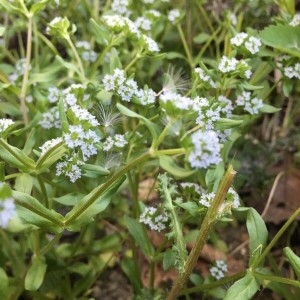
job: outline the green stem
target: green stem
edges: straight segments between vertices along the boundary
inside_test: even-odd
[[[184,49],[187,56],[188,61],[191,68],[195,67],[194,66],[193,60],[191,55],[190,50],[182,29],[180,25],[181,24],[177,24],[177,29],[179,33],[181,40],[183,44]]]
[[[184,148],[178,148],[176,149],[167,149],[159,150],[155,151],[153,156],[170,155],[177,155],[184,154],[186,153],[186,149]]]
[[[275,282],[282,283],[294,286],[300,288],[300,282],[296,280],[293,280],[291,279],[278,276],[271,275],[260,273],[256,271],[252,274],[257,278],[261,280],[266,280],[271,282]]]
[[[47,195],[47,190],[46,192],[45,184],[41,177],[41,176],[38,175],[37,177],[41,190],[45,203],[45,206],[50,209],[52,208],[50,207]]]
[[[241,278],[245,276],[248,273],[245,271],[241,272],[240,272],[231,276],[228,276],[218,280],[218,281],[212,283],[206,284],[205,284],[191,288],[186,289],[180,293],[185,295],[207,290],[211,290],[215,288],[229,284],[236,281]]]
[[[43,256],[52,249],[55,244],[59,241],[62,235],[62,233],[58,233],[60,234],[56,234],[52,239],[45,247],[40,250],[39,255],[42,256]]]
[[[157,140],[153,142],[153,144],[151,148],[156,149],[158,149],[159,145],[161,144],[168,133],[170,128],[174,122],[175,121],[170,120],[167,125],[164,129],[160,135],[157,139]]]
[[[144,162],[146,160],[151,157],[151,155],[149,151],[148,151],[130,162],[124,167],[118,171],[109,178],[108,178],[106,182],[100,186],[98,188],[96,191],[93,191],[93,197],[92,197],[75,211],[69,218],[66,218],[65,222],[65,226],[66,226],[76,219],[90,207],[99,197],[102,194],[117,180],[122,176],[125,174],[135,166],[140,164]]]
[[[141,56],[141,55],[140,51],[138,51],[134,54],[133,58],[128,64],[125,68],[126,69],[124,69],[126,73],[135,63]]]
[[[10,147],[9,146],[4,139],[0,138],[0,145],[7,151],[17,160],[22,164],[27,167],[27,168],[32,169],[32,166],[25,161]]]
[[[77,62],[79,67],[81,80],[84,82],[85,80],[86,79],[84,70],[82,62],[76,49],[69,35],[65,37],[68,43],[71,48]]]
[[[22,84],[20,96],[20,109],[22,113],[23,119],[25,126],[28,124],[28,118],[26,104],[25,102],[27,87],[29,75],[29,71],[31,58],[32,44],[32,32],[33,20],[33,16],[32,14],[28,14],[28,24],[27,39],[26,54],[26,58],[25,69]]]
[[[257,260],[254,261],[253,265],[251,265],[251,267],[253,270],[264,260],[266,256],[270,251],[275,244],[276,244],[279,239],[287,229],[290,225],[300,213],[300,206],[290,217],[283,226],[277,233],[265,249],[262,253]]]
[[[178,276],[167,299],[168,300],[175,300],[182,289],[186,283],[199,257],[207,239],[212,228],[217,218],[220,206],[221,206],[224,200],[236,174],[231,165],[230,165],[223,178],[214,199],[205,216],[199,232],[194,246],[191,251],[186,263],[183,273]]]

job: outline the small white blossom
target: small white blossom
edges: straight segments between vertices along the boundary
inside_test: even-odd
[[[83,162],[79,160],[75,153],[70,157],[64,156],[65,160],[61,162],[58,162],[56,166],[56,176],[64,175],[70,179],[70,181],[74,183],[77,179],[81,178],[82,172],[80,167],[84,164]]]
[[[226,201],[230,201],[232,204],[232,206],[233,208],[237,208],[241,205],[240,202],[239,196],[235,190],[231,187],[230,187],[227,194]]]
[[[224,277],[226,272],[228,271],[228,267],[226,263],[222,260],[218,260],[215,262],[215,266],[210,267],[210,272],[213,277],[218,280]]]
[[[57,87],[49,87],[48,90],[48,100],[50,103],[54,103],[58,102],[59,99],[62,93],[61,92]]]
[[[5,131],[8,128],[15,123],[13,120],[5,118],[1,119],[0,120],[0,133]]]
[[[44,154],[50,149],[54,147],[58,144],[64,140],[60,137],[46,141],[41,147],[39,147],[41,150],[41,157]]]
[[[245,46],[248,51],[252,54],[254,54],[258,52],[259,52],[259,50],[262,45],[262,44],[261,40],[255,37],[251,36],[245,43]]]
[[[75,45],[76,45],[77,48],[82,48],[86,50],[90,50],[91,48],[91,44],[87,41],[77,41]]]
[[[300,79],[300,63],[297,63],[293,66],[289,66],[284,68],[284,75],[289,78],[295,78]]]
[[[146,48],[147,51],[151,53],[159,52],[160,51],[157,43],[151,38],[143,34],[142,36],[142,40],[144,41]]]
[[[73,113],[76,118],[80,121],[85,121],[89,123],[89,125],[94,127],[99,125],[99,123],[96,119],[95,116],[91,115],[88,110],[85,109],[80,107],[79,105],[73,105],[75,106],[71,106],[70,109]]]
[[[172,9],[174,10],[170,10],[168,14],[168,16],[167,16],[169,21],[174,24],[178,21],[180,17],[180,13],[179,9]]]
[[[81,57],[82,55],[83,60],[89,62],[95,62],[97,58],[97,53],[95,51],[91,50],[87,51],[82,52]]]
[[[5,199],[0,199],[0,228],[6,228],[9,222],[14,216],[16,214],[15,205],[13,198],[7,198]]]
[[[151,230],[157,231],[159,232],[165,229],[166,227],[165,223],[168,221],[168,217],[166,215],[164,211],[163,210],[163,214],[158,213],[157,208],[151,207],[146,207],[144,211],[140,216],[140,220],[139,218],[140,223],[143,223],[149,226]]]
[[[235,35],[235,36],[230,39],[231,44],[237,46],[241,46],[248,37],[248,34],[244,32],[242,32]]]
[[[218,69],[223,73],[227,73],[233,71],[235,71],[239,62],[236,58],[229,58],[225,56],[223,56],[219,64]]]
[[[114,147],[120,148],[124,148],[126,144],[128,144],[124,136],[125,135],[117,134],[113,137],[108,137],[103,144],[103,151],[107,151],[106,152],[110,150]]]
[[[139,89],[135,94],[136,97],[141,105],[148,105],[154,103],[155,103],[156,95],[156,93],[151,89],[143,90],[145,89]]]
[[[203,193],[200,198],[199,203],[205,207],[209,208],[212,202],[215,197],[215,193],[211,193],[213,192],[209,193]]]
[[[194,69],[194,72],[198,74],[201,81],[203,81],[209,83],[209,85],[213,88],[217,87],[216,86],[215,84],[209,75],[205,73],[200,67]]]
[[[216,132],[211,130],[205,131],[199,130],[191,135],[191,140],[195,148],[190,152],[188,159],[190,164],[194,168],[203,168],[205,169],[212,165],[218,164],[221,160],[220,152],[220,148],[218,136]]]
[[[251,98],[251,92],[247,92],[243,91],[237,98],[236,103],[239,106],[244,106],[244,110],[248,112],[253,115],[253,114],[257,114],[259,113],[259,109],[263,106],[263,101],[257,97]]]
[[[111,8],[114,13],[121,15],[129,16],[131,13],[128,9],[129,2],[127,1],[129,0],[113,0],[112,5],[111,3]]]
[[[145,31],[149,31],[151,30],[152,22],[148,19],[144,17],[140,17],[136,19],[135,24],[137,27],[138,28]]]
[[[42,114],[42,118],[39,122],[39,125],[46,129],[55,128],[61,128],[61,125],[59,112],[58,107],[52,107],[54,108],[50,108],[49,111]]]
[[[295,27],[300,25],[300,14],[295,14],[293,17],[293,18],[289,24],[290,25],[294,27]]]

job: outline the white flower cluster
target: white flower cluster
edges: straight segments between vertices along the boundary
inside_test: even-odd
[[[63,138],[68,148],[73,149],[79,148],[81,151],[83,159],[83,161],[85,161],[91,156],[97,154],[97,149],[96,144],[100,142],[100,138],[96,133],[96,132],[90,129],[85,129],[81,124],[79,125],[70,125],[67,133],[64,134]]]
[[[293,18],[289,24],[290,25],[294,27],[295,27],[300,25],[300,14],[295,14],[293,17]]]
[[[259,109],[263,106],[263,101],[260,99],[256,97],[254,97],[252,98],[251,92],[248,92],[244,91],[237,97],[236,104],[239,106],[243,106],[245,111],[246,111],[253,115],[259,113]]]
[[[140,220],[139,218],[140,223],[143,223],[149,226],[151,230],[159,231],[159,232],[165,229],[166,227],[165,223],[168,221],[168,217],[166,215],[164,211],[162,213],[158,213],[158,212],[157,208],[151,207],[146,207],[144,211],[140,216]]]
[[[109,136],[105,141],[103,144],[103,151],[108,151],[115,147],[121,149],[119,148],[124,148],[127,143],[128,145],[128,143],[125,138],[124,135],[120,134],[117,134],[112,137]]]
[[[60,97],[62,94],[61,90],[56,87],[49,87],[48,90],[48,100],[50,103],[54,103],[58,102]]]
[[[162,103],[168,103],[172,104],[173,107],[178,109],[181,110],[188,110],[192,109],[194,105],[194,101],[190,98],[171,91],[167,91],[162,93],[161,92],[159,99]]]
[[[227,194],[226,198],[226,202],[228,202],[232,203],[232,207],[234,208],[238,208],[241,205],[240,202],[239,196],[237,192],[231,187],[230,187]]]
[[[44,154],[50,149],[54,147],[58,144],[64,140],[60,137],[56,138],[46,141],[41,147],[39,147],[41,150],[41,157]]]
[[[42,118],[39,122],[38,124],[45,129],[56,128],[61,128],[61,123],[60,118],[59,111],[57,106],[50,108],[49,111],[42,114]]]
[[[104,89],[109,92],[114,92],[124,101],[129,102],[134,98],[142,105],[147,105],[155,102],[155,92],[151,89],[144,90],[139,88],[136,82],[132,79],[126,79],[124,70],[115,69],[113,75],[105,75],[103,79]]]
[[[15,123],[13,120],[5,118],[1,118],[3,119],[0,119],[0,133],[4,132],[5,130]]]
[[[179,9],[173,9],[168,12],[168,16],[167,16],[169,21],[174,24],[178,21],[180,17],[180,13]]]
[[[209,269],[212,276],[218,280],[224,277],[226,272],[228,271],[228,267],[224,260],[217,260],[214,266],[210,267],[210,269]]]
[[[0,199],[0,227],[2,228],[6,228],[9,222],[16,213],[15,208],[15,204],[13,199],[11,198],[7,198],[5,199]]]
[[[91,49],[91,45],[89,42],[85,41],[77,41],[76,43],[76,47],[79,49],[81,56],[84,61],[91,62],[95,62],[97,58],[97,53]]]
[[[73,154],[71,157],[65,156],[65,160],[57,163],[56,168],[56,176],[64,175],[68,177],[73,184],[77,179],[81,178],[82,173],[81,168],[81,167],[84,163],[80,160],[76,154]]]
[[[134,22],[138,29],[139,28],[140,30],[147,31],[151,31],[152,21],[145,17],[139,17],[134,21],[136,22]]]
[[[62,91],[62,95],[64,100],[67,105],[72,106],[76,104],[78,100],[77,98],[78,98],[80,94],[84,95],[84,92],[86,87],[82,84],[71,84],[70,86]],[[83,101],[85,100],[85,96],[83,96]]]
[[[24,58],[20,58],[15,64],[14,72],[9,76],[9,78],[12,83],[16,81],[18,79],[23,76],[25,71],[26,65],[26,59]],[[31,65],[29,65],[29,70],[31,70]]]
[[[131,13],[128,8],[129,4],[128,0],[113,0],[112,4],[111,5],[111,10],[115,13],[121,15],[127,16],[128,17]]]
[[[14,216],[16,214],[15,205],[13,198],[9,196],[11,196],[11,191],[7,184],[3,183],[5,182],[0,182],[0,228],[6,228],[9,222]]]
[[[289,78],[295,78],[300,79],[300,63],[297,63],[293,66],[289,66],[284,68],[284,75]]]
[[[80,106],[76,104],[72,106],[69,107],[70,111],[79,122],[80,120],[80,123],[88,123],[88,125],[94,127],[99,125],[99,123],[95,117],[96,116],[91,115],[88,110],[85,109],[80,107]]]
[[[210,207],[210,206],[212,202],[215,197],[215,193],[211,192],[212,193],[205,193],[201,194],[199,202],[202,206],[207,207],[207,208]]]
[[[223,73],[237,72],[239,75],[248,79],[252,76],[251,67],[247,64],[245,60],[238,60],[235,58],[229,58],[225,56],[223,56],[218,66],[218,69]]]
[[[197,75],[198,73],[199,78],[202,82],[207,83],[211,86],[209,87],[216,88],[216,86],[214,82],[209,75],[205,73],[202,69],[198,67],[199,68],[195,68],[194,71]]]
[[[115,32],[122,32],[135,39],[143,45],[145,50],[150,53],[155,53],[160,51],[158,45],[153,39],[146,35],[140,32],[140,31],[134,22],[129,19],[129,18],[118,15],[107,15],[102,17],[105,23],[109,28]]]
[[[204,191],[204,189],[198,184],[190,182],[183,182],[179,184],[181,185],[180,186],[184,189],[192,189],[199,195],[201,195]]]
[[[193,144],[194,148],[190,153],[188,159],[190,165],[194,168],[202,168],[206,169],[212,165],[218,164],[221,160],[220,152],[220,148],[218,136],[216,132],[211,130],[205,131],[199,130],[191,135],[191,140]]]
[[[238,47],[243,46],[252,54],[258,53],[262,44],[261,40],[258,38],[251,36],[244,32],[242,32],[235,35],[235,36],[230,39],[231,44],[236,46]]]

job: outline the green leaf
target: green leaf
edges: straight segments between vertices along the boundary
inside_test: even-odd
[[[63,217],[58,213],[52,210],[50,210],[43,206],[38,200],[27,194],[20,192],[16,191],[12,191],[12,195],[16,202],[17,206],[17,210],[19,217],[29,224],[32,224],[49,231],[55,233],[61,233],[64,229]]]
[[[136,294],[140,293],[142,289],[142,286],[140,274],[139,270],[136,265],[133,258],[131,257],[126,257],[128,256],[124,257],[121,263],[121,266],[123,271],[127,276]]]
[[[149,120],[143,116],[138,114],[122,105],[123,104],[118,103],[117,106],[118,110],[124,115],[129,116],[127,117],[137,118],[141,120],[149,130],[152,136],[154,141],[156,141],[159,134],[159,129],[157,125]]]
[[[38,1],[38,2],[33,4],[30,9],[30,13],[33,15],[34,15],[42,10],[46,7],[48,2],[50,1],[48,0],[40,0],[42,1]]]
[[[102,26],[96,23],[97,22],[93,19],[90,19],[90,24],[93,32],[95,36],[97,42],[101,45],[108,45],[109,36],[109,32],[106,28],[105,26]]]
[[[30,175],[26,173],[24,173],[22,174],[16,178],[15,185],[14,187],[17,191],[25,193],[30,195],[32,190],[33,184],[33,177]]]
[[[193,40],[196,44],[201,44],[207,41],[211,38],[211,35],[208,34],[204,32],[203,32],[199,34],[194,37]]]
[[[274,48],[291,55],[300,58],[300,26],[295,27],[288,25],[279,24],[277,25],[272,25],[266,28],[260,32],[259,36],[263,43]]]
[[[43,282],[47,267],[44,257],[34,256],[33,256],[31,265],[27,272],[25,279],[25,289],[31,291],[36,291],[40,287]]]
[[[170,269],[172,267],[174,267],[175,263],[176,257],[174,253],[171,249],[167,249],[164,254],[163,261],[163,269],[166,271]]]
[[[175,59],[181,58],[182,59],[186,60],[186,57],[180,53],[176,52],[175,52],[169,51],[171,52],[167,52],[165,56],[166,56],[166,58],[170,60]]]
[[[159,163],[161,167],[162,168],[169,173],[178,178],[184,178],[192,175],[195,174],[196,170],[187,170],[178,166],[175,162],[173,158],[169,156],[163,155],[159,157]]]
[[[9,289],[9,282],[8,277],[5,271],[1,268],[0,269],[0,286],[1,284],[0,293],[0,299],[9,299],[8,295]]]
[[[261,111],[259,112],[268,113],[275,113],[281,110],[281,108],[277,108],[273,106],[268,104],[264,104],[259,110]]]
[[[21,150],[8,144],[4,139],[0,139],[0,157],[5,161],[25,172],[29,172],[35,169],[35,165],[34,161],[30,158]]]
[[[110,171],[107,169],[103,167],[97,165],[85,164],[82,166],[82,170],[84,171],[83,175],[84,177],[93,178],[98,178],[102,176],[106,176],[110,174]]]
[[[291,248],[287,247],[286,246],[283,250],[283,251],[285,255],[288,259],[293,268],[298,279],[299,281],[300,279],[300,257],[295,254]]]
[[[247,275],[241,279],[235,282],[228,290],[224,299],[222,300],[231,300],[235,299],[240,300],[238,299],[245,300],[252,299],[252,296],[258,291],[260,286],[256,279],[255,278],[251,273],[247,273]]]
[[[73,206],[77,204],[79,200],[85,196],[84,194],[75,192],[73,192],[64,195],[60,197],[54,197],[53,200],[61,204],[68,206]]]
[[[3,36],[5,31],[5,27],[1,26],[0,27],[0,37],[2,37]]]
[[[250,252],[252,256],[250,260],[251,260],[250,265],[252,261],[254,261],[260,254],[260,252],[263,246],[265,246],[267,241],[268,233],[266,226],[262,218],[255,209],[251,208],[250,207],[247,213],[247,217],[246,224],[249,235],[249,240],[250,238],[249,244]]]
[[[138,220],[126,216],[125,215],[124,220],[125,225],[130,233],[133,237],[136,243],[137,244],[138,244],[142,251],[147,257],[151,257],[154,253],[154,249],[151,243],[150,242],[146,232],[143,226]]]
[[[93,217],[106,209],[110,203],[113,197],[116,193],[118,189],[125,180],[126,176],[121,176],[107,188],[103,190],[102,187],[103,185],[94,189],[87,195],[82,198],[65,217],[65,223],[68,230],[75,231],[79,231],[83,225],[85,225],[93,221]]]
[[[215,123],[215,128],[219,130],[231,129],[232,128],[240,126],[243,122],[243,120],[236,120],[224,118],[219,118]]]

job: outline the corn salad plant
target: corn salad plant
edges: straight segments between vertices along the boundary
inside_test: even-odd
[[[281,109],[283,97],[295,96],[299,90],[296,84],[300,77],[300,18],[293,1],[231,1],[222,6],[218,1],[98,0],[0,0],[0,257],[0,299],[94,299],[93,287],[112,262],[128,277],[134,299],[189,299],[195,293],[222,299],[250,299],[264,286],[286,299],[297,299],[300,295],[300,259],[290,247],[284,248],[284,255],[294,271],[294,278],[285,277],[265,261],[271,249],[299,214],[299,208],[270,242],[264,221],[254,208],[244,206],[233,184],[236,173],[232,166],[235,141],[248,132],[264,113],[274,114]],[[202,249],[217,223],[229,224],[236,217],[245,221],[249,236],[249,261],[246,271],[227,276],[228,267],[225,261],[218,260],[210,269],[211,276],[198,275],[194,268]],[[157,265],[177,269],[177,278],[170,287],[155,286]],[[140,200],[139,185],[143,180],[155,178],[154,188],[161,195],[157,201],[147,202]],[[149,262],[149,281],[146,285],[141,277],[140,254]],[[154,246],[147,231],[157,231],[164,237],[161,247]],[[193,228],[195,232],[192,251],[188,251],[186,232]]]

